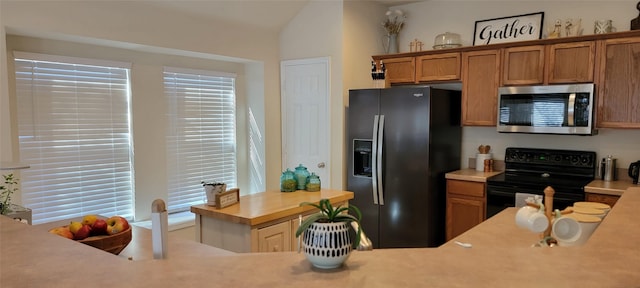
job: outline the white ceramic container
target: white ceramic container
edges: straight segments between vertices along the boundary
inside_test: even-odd
[[[310,225],[305,231],[303,235],[303,247],[305,255],[309,262],[315,267],[323,269],[330,269],[340,267],[349,256],[352,250],[352,241],[349,235],[349,225],[347,222],[325,223],[319,223],[317,222]]]

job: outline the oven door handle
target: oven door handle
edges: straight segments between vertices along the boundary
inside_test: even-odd
[[[491,195],[500,196],[511,196],[515,197],[516,192],[506,192],[498,190],[493,190],[492,188],[488,188],[487,191],[487,196]],[[541,193],[540,195],[542,195]]]
[[[509,192],[498,190],[499,188],[492,188],[488,187],[487,190],[487,196],[502,196],[515,197],[516,193],[522,193],[540,195],[544,197],[544,193],[543,192],[539,193],[532,193],[532,191],[513,192]],[[576,197],[566,196],[569,194],[560,194],[556,193],[554,196],[554,200],[567,202],[570,201],[583,201],[582,197]]]

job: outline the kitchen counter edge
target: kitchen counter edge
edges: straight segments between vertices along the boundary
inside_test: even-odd
[[[477,171],[474,169],[462,169],[446,173],[445,176],[446,179],[459,180],[465,181],[480,182],[486,182],[488,178],[501,174],[504,171],[493,171],[489,172]]]

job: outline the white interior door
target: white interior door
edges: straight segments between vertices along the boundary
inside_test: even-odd
[[[330,177],[329,149],[330,145],[329,124],[329,101],[330,97],[329,68],[330,62],[328,57],[297,60],[289,60],[281,62],[282,139],[283,171],[287,168],[293,169],[301,164],[308,168],[309,172],[315,172],[321,179],[322,187],[327,188],[331,187]]]

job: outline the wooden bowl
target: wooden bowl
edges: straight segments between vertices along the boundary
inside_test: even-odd
[[[99,249],[117,255],[129,244],[132,239],[132,229],[130,226],[128,229],[119,233],[112,235],[107,235],[91,236],[81,240],[76,241]]]

